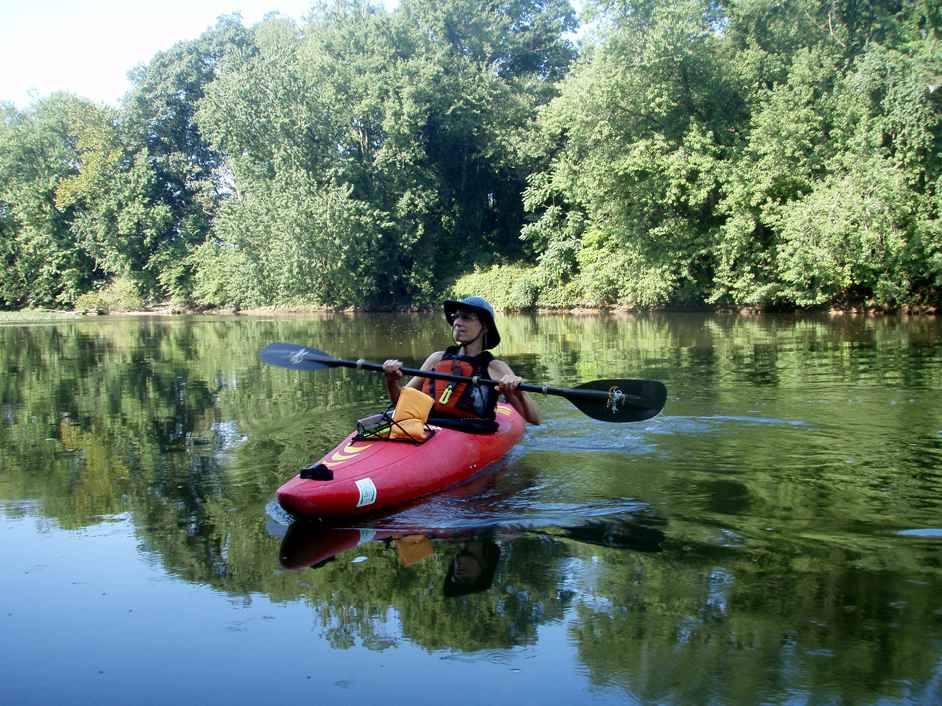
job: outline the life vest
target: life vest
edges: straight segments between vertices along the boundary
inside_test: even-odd
[[[487,385],[475,385],[471,383],[429,379],[424,379],[420,388],[434,400],[431,416],[466,418],[495,419],[495,410],[499,394],[495,387]],[[476,356],[459,355],[457,346],[451,346],[445,350],[441,360],[434,368],[436,372],[469,377],[477,376],[483,379],[490,379],[487,369],[494,356],[487,350]]]

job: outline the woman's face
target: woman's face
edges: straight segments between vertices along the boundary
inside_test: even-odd
[[[456,343],[467,343],[476,339],[482,333],[483,325],[477,313],[466,309],[458,309],[452,322],[453,330],[453,337]]]

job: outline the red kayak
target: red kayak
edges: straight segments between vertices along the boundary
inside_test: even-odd
[[[486,466],[502,458],[523,435],[524,420],[509,404],[499,403],[496,409],[497,431],[492,434],[472,434],[451,429],[433,427],[435,434],[422,444],[375,439],[355,440],[356,434],[352,433],[319,461],[334,476],[329,480],[307,479],[296,476],[277,490],[278,501],[285,510],[294,515],[337,519],[387,509],[445,489],[468,478]]]

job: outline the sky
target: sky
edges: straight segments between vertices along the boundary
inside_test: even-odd
[[[312,4],[311,0],[163,0],[154,3],[137,0],[0,0],[0,100],[14,103],[22,111],[36,98],[42,98],[56,91],[67,91],[97,102],[115,105],[131,87],[126,74],[137,65],[148,62],[157,51],[168,48],[178,41],[194,39],[215,23],[217,16],[240,12],[244,25],[251,26],[272,11],[301,21]],[[398,3],[386,0],[387,8]]]

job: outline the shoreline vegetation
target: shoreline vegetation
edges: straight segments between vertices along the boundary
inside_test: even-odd
[[[0,102],[0,310],[140,311],[170,300],[172,311],[248,311],[267,306],[373,311],[430,307],[441,295],[485,294],[497,309],[521,311],[842,311],[938,313],[942,305],[942,4],[867,0],[587,0],[579,18],[568,0],[536,0],[495,5],[471,0],[403,0],[392,12],[367,0],[316,2],[303,25],[275,14],[249,27],[236,15],[220,17],[201,37],[172,45],[129,73],[133,86],[118,107],[102,106],[66,92],[43,97],[25,109]]]

